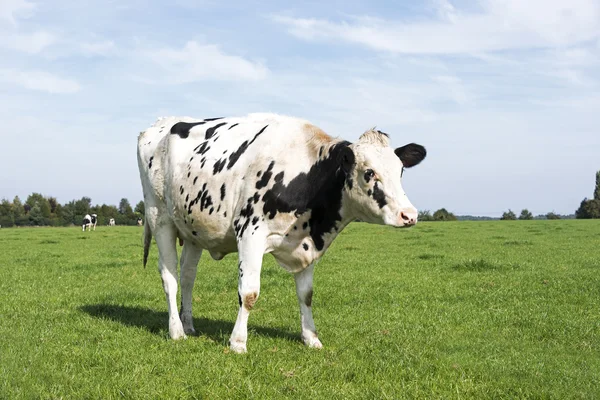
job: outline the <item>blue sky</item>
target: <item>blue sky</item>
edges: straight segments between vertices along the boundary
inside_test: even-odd
[[[498,216],[505,210],[528,208],[535,214],[549,212],[572,213],[584,197],[592,197],[595,171],[600,169],[600,0],[587,0],[373,1],[306,1],[293,5],[286,1],[144,1],[0,0],[0,117],[2,124],[0,163],[0,197],[26,196],[33,191],[57,197],[60,203],[89,195],[94,203],[117,204],[122,196],[135,203],[142,198],[135,153],[137,135],[160,116],[179,115],[202,117],[241,115],[252,112],[274,112],[307,118],[331,134],[355,141],[364,130],[375,126],[390,134],[394,147],[415,141],[428,147],[428,159],[404,175],[404,187],[416,208],[434,210],[443,206],[456,213]]]

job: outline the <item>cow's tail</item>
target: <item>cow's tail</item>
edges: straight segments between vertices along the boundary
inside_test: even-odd
[[[149,252],[150,247],[152,240],[152,234],[151,230],[147,221],[144,225],[144,240],[143,261],[143,265],[145,269],[147,263]]]

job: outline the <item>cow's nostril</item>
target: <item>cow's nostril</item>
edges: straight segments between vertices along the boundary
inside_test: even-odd
[[[401,216],[403,220],[408,221],[410,218],[403,212],[401,212]]]

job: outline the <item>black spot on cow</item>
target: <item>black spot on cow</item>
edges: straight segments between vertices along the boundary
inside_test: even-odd
[[[216,117],[214,118],[205,118],[204,121],[206,122],[210,122],[222,119],[225,117]]]
[[[197,232],[196,231],[192,231],[192,235],[197,236]]]
[[[213,166],[213,175],[217,175],[216,174],[221,172],[225,166],[227,160],[225,159],[220,159],[222,160],[218,160]]]
[[[306,243],[303,243],[302,245],[305,251],[308,251],[309,247]]]
[[[152,164],[153,160],[154,157],[152,157],[154,156],[150,157],[148,167],[150,169],[152,168]]]
[[[214,207],[211,207],[209,211],[209,215],[211,215],[214,211]]]
[[[255,135],[251,141],[249,143],[247,140],[242,143],[238,149],[229,156],[229,161],[227,165],[227,169],[231,169],[233,167],[240,157],[247,149],[265,130],[268,126],[269,125],[266,125],[256,134]]]
[[[219,212],[221,208],[221,207],[220,203],[216,211]]]
[[[323,150],[324,150],[324,146],[321,146],[319,150],[319,158],[323,157],[322,156]]]
[[[195,185],[197,181],[198,177],[199,176],[196,176],[193,181],[193,185]]]
[[[221,201],[223,201],[226,195],[226,186],[224,182],[220,188],[220,197]]]
[[[383,208],[387,203],[386,199],[385,198],[385,194],[379,187],[378,183],[376,182],[373,189],[373,197],[377,202],[380,208]]]
[[[232,125],[227,129],[230,130],[236,126],[240,124],[238,123],[236,123]]]
[[[227,212],[225,211],[223,215],[225,217],[227,217]]]
[[[301,214],[310,210],[312,215],[308,222],[311,237],[317,250],[322,250],[324,246],[323,234],[333,230],[337,222],[341,220],[340,212],[342,199],[342,193],[346,180],[346,174],[354,166],[354,155],[349,147],[350,143],[345,141],[336,144],[330,148],[326,157],[313,164],[309,171],[298,174],[286,186],[282,182],[283,176],[276,175],[274,185],[266,191],[262,198],[264,202],[263,213],[271,219],[278,213],[287,213],[295,211]]]
[[[254,216],[252,220],[252,225],[256,225],[258,223],[259,219],[259,217],[258,216]]]
[[[186,203],[188,202],[189,198],[189,194],[187,194],[185,199]]]
[[[183,186],[180,186],[180,194],[181,196],[184,192],[184,190]]]
[[[207,141],[203,141],[202,143],[197,146],[194,150],[198,154],[204,155],[208,150],[210,150],[209,142]]]
[[[239,307],[242,307],[242,299],[240,294],[239,293],[238,291],[238,297]]]
[[[225,122],[221,122],[223,123],[216,124],[216,125],[212,127],[207,129],[205,133],[205,139],[207,140],[211,138],[215,135],[217,129],[222,126],[228,124]]]
[[[304,222],[302,227],[303,229],[307,229],[308,225],[308,222]]]
[[[254,204],[258,203],[258,202],[260,198],[260,194],[259,196],[258,192],[256,192],[253,197],[253,200]]]
[[[258,171],[256,176],[259,177],[261,176],[262,172],[262,170],[260,170]]]
[[[194,158],[193,156],[192,156],[189,161],[190,162],[192,162]]]
[[[369,188],[367,192],[368,196],[371,196],[372,192],[371,188],[370,190]]]
[[[189,178],[191,174],[191,172],[188,172],[187,177]]]
[[[263,174],[261,179],[257,181],[256,185],[256,189],[260,189],[267,186],[268,183],[272,175],[272,171],[275,163],[275,161],[271,161],[267,169]]]
[[[364,175],[364,179],[366,183],[369,183],[371,179],[372,179],[374,175],[374,171],[370,169],[369,169],[365,171]]]
[[[205,124],[205,120],[200,122],[189,123],[187,122],[179,122],[172,126],[170,132],[172,134],[177,134],[180,138],[184,139],[188,137],[189,135],[190,129],[191,129],[196,126],[199,125]]]
[[[379,130],[377,130],[378,133],[385,136],[389,138],[389,135],[386,133]]]

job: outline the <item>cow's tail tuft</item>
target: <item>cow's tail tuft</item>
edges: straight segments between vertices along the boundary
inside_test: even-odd
[[[147,263],[149,252],[150,247],[152,240],[152,234],[151,230],[147,221],[145,221],[144,226],[144,240],[143,261],[143,265],[145,269]]]

